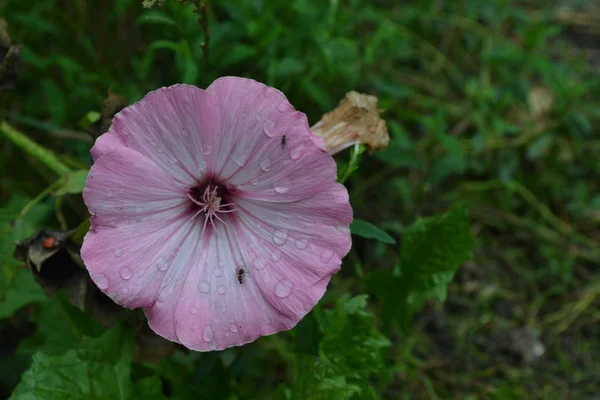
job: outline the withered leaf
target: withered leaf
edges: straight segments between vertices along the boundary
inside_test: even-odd
[[[355,91],[347,92],[345,97],[337,108],[323,116],[321,120],[311,128],[312,133],[323,138],[327,151],[333,155],[355,144],[360,143],[367,145],[371,151],[383,150],[389,144],[389,137],[386,123],[380,116],[377,97],[359,93]]]
[[[109,90],[108,95],[103,104],[101,112],[101,117],[89,127],[89,131],[94,140],[109,130],[114,116],[129,104],[124,97]]]

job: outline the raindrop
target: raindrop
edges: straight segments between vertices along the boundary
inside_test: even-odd
[[[229,332],[225,332],[225,336],[228,337],[232,334]]]
[[[154,306],[157,308],[161,308],[164,304],[164,300],[162,298],[158,298],[155,303]]]
[[[277,249],[275,249],[271,254],[271,260],[275,262],[279,261],[281,258],[281,251]]]
[[[231,324],[230,327],[231,332],[235,333],[238,332],[238,328],[235,324]]]
[[[280,112],[284,112],[291,111],[292,107],[291,105],[284,102],[284,103],[279,104],[278,109]]]
[[[221,269],[222,268],[226,266],[226,261],[224,260],[220,260],[218,261],[218,265]]]
[[[211,286],[209,282],[205,280],[203,280],[199,282],[198,286],[198,290],[202,293],[208,294],[210,292],[211,288]]]
[[[258,177],[254,177],[254,179],[253,177],[251,181],[252,185],[254,185],[255,186],[259,184],[259,182]]]
[[[321,255],[321,257],[320,258],[323,263],[326,263],[330,261],[333,255],[333,252],[330,250],[325,250]]]
[[[104,290],[108,288],[109,286],[109,280],[107,276],[103,274],[99,274],[95,281],[99,289]]]
[[[224,286],[220,285],[221,286],[218,286],[216,290],[219,295],[222,295],[226,293],[226,288]]]
[[[213,148],[212,145],[208,144],[205,144],[201,146],[201,150],[204,155],[208,155],[212,152]]]
[[[260,164],[261,169],[266,172],[268,172],[271,168],[272,165],[270,159],[266,158],[268,159],[264,159]]]
[[[205,342],[209,342],[212,340],[213,336],[213,332],[211,328],[212,327],[206,326],[205,327],[203,331],[203,339]]]
[[[197,309],[193,307],[189,309],[189,313],[192,314],[196,314],[198,313],[198,309]]]
[[[125,207],[124,201],[120,200],[116,202],[115,207],[117,211],[122,211]]]
[[[110,189],[107,193],[107,196],[110,198],[114,197],[113,196],[112,190],[111,192]]]
[[[253,264],[256,269],[260,270],[265,268],[266,267],[266,263],[262,258],[258,258],[256,259],[255,259]]]
[[[244,166],[246,161],[244,157],[239,155],[233,155],[232,158],[235,163],[239,166],[242,167]]]
[[[216,343],[214,342],[213,341],[210,345],[210,349],[213,350],[217,349],[216,348]]]
[[[168,268],[168,264],[165,259],[164,257],[158,257],[156,261],[156,267],[157,267],[159,271],[166,271]]]
[[[300,158],[302,151],[304,148],[305,147],[304,144],[301,144],[297,146],[297,147],[290,151],[290,158],[294,160],[296,160]]]
[[[304,238],[296,240],[295,244],[297,249],[301,250],[306,249],[309,243],[307,239]]]
[[[278,282],[275,289],[275,293],[277,297],[283,298],[287,297],[291,294],[292,290],[292,285],[289,281],[285,280],[281,280],[283,281]]]
[[[276,231],[274,234],[273,239],[274,243],[278,245],[284,245],[287,240],[287,233],[284,231]]]
[[[169,156],[168,158],[170,163],[173,164],[179,163],[178,162],[177,158],[173,156]]]
[[[121,249],[117,247],[113,250],[113,254],[117,257],[121,257],[122,253],[122,249]]]
[[[276,131],[275,125],[273,121],[267,120],[264,124],[264,129],[263,129],[266,135],[270,137],[274,137],[275,136],[277,132]]]
[[[270,98],[275,92],[274,90],[268,87],[266,87],[264,91],[264,94],[266,98]]]
[[[282,194],[287,193],[289,191],[289,187],[279,186],[275,186],[274,188],[275,192]]]
[[[125,267],[120,270],[120,277],[126,280],[130,279],[132,276],[132,271],[129,267]]]
[[[213,273],[215,277],[221,277],[223,273],[221,269],[217,268],[215,268],[214,270],[213,268]]]

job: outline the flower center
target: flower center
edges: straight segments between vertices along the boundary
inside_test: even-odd
[[[187,195],[191,201],[195,213],[193,219],[203,214],[204,218],[202,234],[204,233],[209,222],[214,230],[215,227],[215,219],[227,225],[223,214],[235,212],[234,203],[227,203],[228,190],[221,185],[213,181],[208,182],[190,190]]]

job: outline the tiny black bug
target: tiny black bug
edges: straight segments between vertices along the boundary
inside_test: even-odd
[[[287,136],[285,135],[283,135],[281,139],[281,146],[282,150],[286,148],[285,147],[287,142]]]
[[[245,271],[244,269],[240,268],[237,272],[237,277],[239,284],[243,284],[243,282]]]

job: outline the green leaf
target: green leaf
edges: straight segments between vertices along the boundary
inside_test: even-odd
[[[137,19],[136,24],[155,24],[171,26],[177,27],[177,23],[173,20],[167,16],[160,12],[154,11],[149,11],[144,14]]]
[[[81,245],[83,244],[83,240],[89,229],[91,225],[91,223],[90,218],[88,218],[82,222],[77,228],[75,232],[72,237],[72,241],[77,244]]]
[[[380,299],[382,319],[388,325],[395,321],[405,330],[409,329],[412,315],[421,309],[425,302],[432,298],[445,299],[448,285],[452,280],[456,271],[464,261],[470,258],[473,242],[466,210],[457,204],[444,214],[437,216],[418,220],[403,232],[399,260],[399,270],[395,272],[391,270],[376,270],[368,276],[366,282],[367,288]]]
[[[25,269],[18,269],[8,286],[6,296],[0,303],[0,319],[7,318],[13,315],[15,311],[26,305],[34,303],[40,303],[48,299],[39,285],[35,281],[30,272]]]
[[[388,234],[388,233],[374,225],[366,221],[358,219],[354,219],[350,226],[351,233],[368,239],[374,239],[379,241],[383,243],[392,244],[396,243],[395,239]]]
[[[133,337],[119,325],[98,338],[84,338],[82,346],[75,350],[70,350],[63,355],[57,356],[49,356],[39,352],[34,355],[32,366],[24,374],[21,381],[11,396],[13,400],[30,399],[60,400],[67,399],[140,399],[143,394],[150,396],[145,398],[164,398],[160,389],[160,383],[157,378],[145,378],[136,383],[132,381],[130,372],[133,355]]]
[[[86,182],[89,170],[79,170],[74,172],[70,173],[63,178],[64,184],[56,190],[55,195],[60,196],[67,194],[77,194],[82,192]]]

